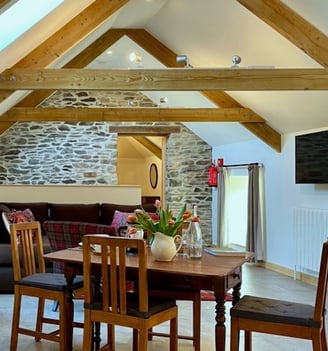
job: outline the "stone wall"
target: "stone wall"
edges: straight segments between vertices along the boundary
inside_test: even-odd
[[[79,122],[75,123],[63,122],[21,122],[14,125],[0,136],[0,184],[107,184],[112,185],[117,184],[116,166],[117,162],[117,133],[108,133],[111,125],[132,125],[128,123]],[[211,160],[212,148],[183,125],[181,134],[173,134],[168,138],[166,154],[166,199],[172,210],[176,211],[180,209],[183,203],[190,205],[197,203],[205,242],[211,243],[211,221],[212,191],[207,185],[207,170]],[[45,101],[40,107],[72,107],[91,106],[108,107],[121,106],[126,104],[136,106],[155,106],[152,102],[140,93],[121,92],[112,94],[105,92],[57,92]],[[94,179],[88,176],[88,172],[94,172],[98,175]],[[132,123],[136,126],[143,123]]]
[[[107,124],[101,123],[67,123],[61,122],[47,123],[26,122],[16,124],[0,136],[0,184],[116,184],[117,134],[109,133]],[[87,178],[87,172],[97,170],[97,178]]]
[[[212,192],[207,183],[207,171],[211,161],[212,152],[211,147],[185,127],[183,127],[180,134],[172,134],[168,140],[166,154],[166,171],[167,201],[172,209],[177,209],[181,208],[181,204],[186,203],[191,208],[193,204],[197,204],[198,214],[201,220],[200,224],[205,242],[211,243],[212,233],[212,213],[211,209],[212,201]]]

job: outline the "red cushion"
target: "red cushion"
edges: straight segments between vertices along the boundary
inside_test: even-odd
[[[31,222],[35,221],[35,218],[32,212],[28,207],[26,210],[20,211],[13,210],[12,212],[3,212],[2,216],[3,218],[4,223],[9,233],[10,233],[10,224],[18,223]]]

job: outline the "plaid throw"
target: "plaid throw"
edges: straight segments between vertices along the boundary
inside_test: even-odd
[[[49,240],[50,247],[51,251],[56,251],[77,246],[82,240],[83,235],[88,234],[102,234],[117,235],[115,227],[108,225],[103,225],[99,224],[82,222],[62,221],[45,221],[43,224],[43,228]],[[57,263],[54,263],[54,272],[63,272],[63,268],[61,264]]]

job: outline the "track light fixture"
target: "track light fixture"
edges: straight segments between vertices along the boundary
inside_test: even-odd
[[[189,59],[187,55],[177,55],[176,60],[177,63],[185,63],[185,68],[189,68],[191,67],[189,63]]]
[[[232,67],[239,67],[239,65],[241,62],[241,57],[237,55],[233,55],[232,58]]]

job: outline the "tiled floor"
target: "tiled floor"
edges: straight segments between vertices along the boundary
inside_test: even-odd
[[[315,296],[315,287],[307,284],[265,269],[250,264],[244,265],[244,272],[242,294],[252,294],[307,303],[313,303]],[[254,334],[254,342],[253,351],[278,351],[282,350],[295,351],[308,351],[312,350],[311,342],[306,340],[300,340],[266,335]],[[0,295],[0,350],[5,351],[9,350],[11,324],[12,304],[12,295]],[[202,331],[201,350],[207,351],[214,350],[214,302],[202,302]],[[19,347],[17,351],[57,351],[59,346],[57,344],[44,341],[36,342],[30,337],[20,336],[19,341]],[[190,332],[191,318],[191,306],[189,302],[179,302],[179,326],[181,334]],[[129,329],[117,328],[117,351],[126,351],[131,350],[131,332]],[[168,350],[167,342],[167,338],[156,338],[149,343],[149,351],[161,351]],[[25,307],[24,317],[27,323],[32,323],[33,319],[32,313],[30,307],[34,306],[34,300],[30,299],[23,302]],[[82,335],[82,329],[74,329],[74,351],[81,351]],[[183,340],[179,340],[179,351],[192,351],[193,348],[190,341]],[[75,304],[76,318],[81,320],[83,317],[81,300]],[[231,304],[227,303],[227,334],[226,351],[229,351],[229,309]],[[47,308],[51,315],[51,303]],[[160,328],[166,328],[165,325]]]

